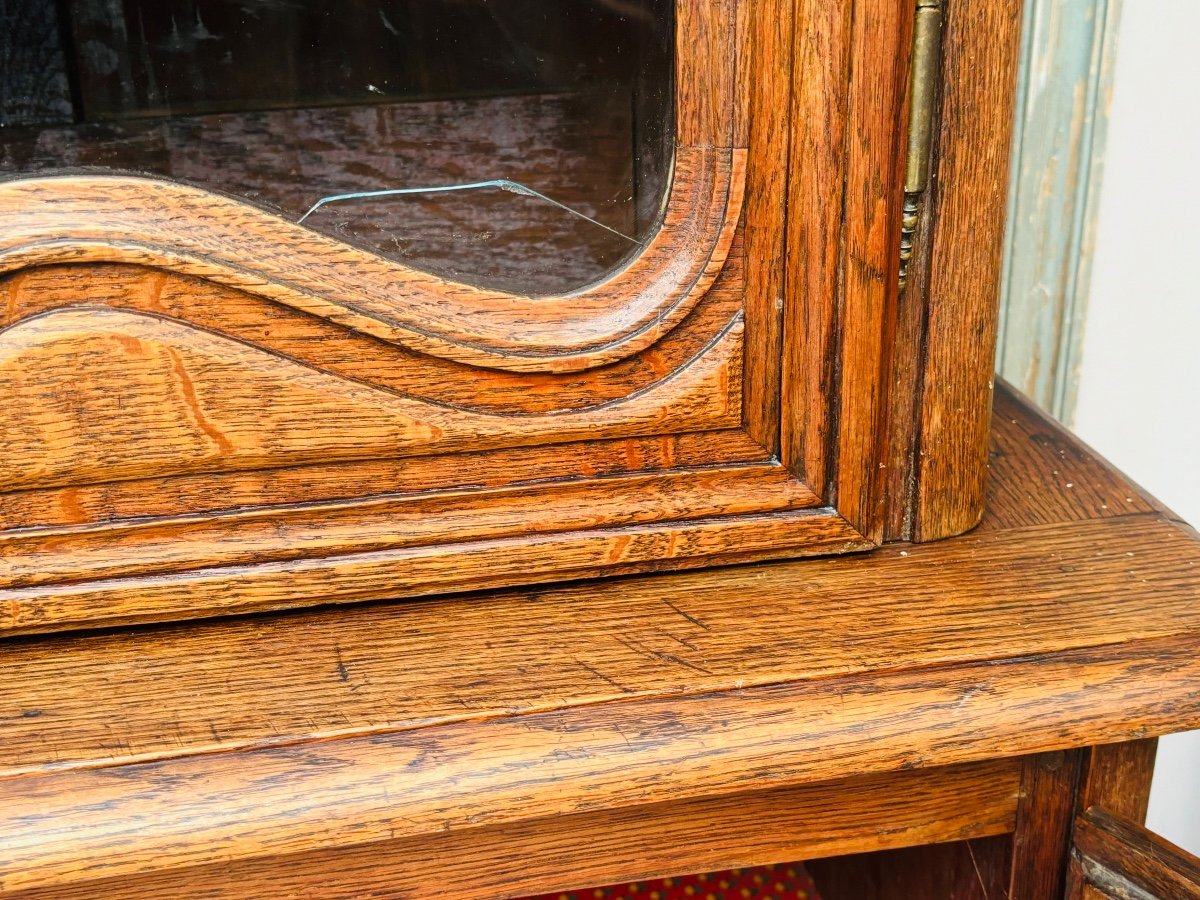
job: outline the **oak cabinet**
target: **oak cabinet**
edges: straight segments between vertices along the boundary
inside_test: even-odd
[[[0,894],[156,897],[187,887],[198,896],[504,896],[724,866],[869,852],[818,864],[829,898],[919,896],[1194,896],[1199,863],[1142,830],[1156,735],[1199,725],[1200,547],[1192,530],[1010,394],[1001,391],[992,434],[992,364],[1018,18],[1012,4],[897,0],[358,0],[344,3],[246,3],[239,0],[15,0],[0,35],[0,636],[129,626],[7,642],[0,674]],[[860,556],[591,582],[593,576],[873,550]],[[266,614],[284,608],[468,591],[470,598]]]
[[[21,632],[431,593],[592,575],[869,549],[890,538],[939,539],[971,527],[981,514],[1016,11],[991,4],[950,15],[909,100],[915,29],[939,5],[896,0],[863,4],[766,0],[638,0],[614,18],[609,3],[579,1],[533,15],[521,0],[487,5],[490,25],[528,29],[489,56],[486,29],[457,22],[471,4],[357,3],[257,25],[224,2],[96,5],[25,0],[26,16],[64,18],[33,65],[62,68],[70,89],[5,111],[0,237],[4,321],[0,341],[0,631]],[[936,177],[918,193],[905,178],[915,151]],[[426,34],[426,59],[386,42]],[[515,45],[550,54],[523,69]],[[450,190],[407,197],[418,184]]]

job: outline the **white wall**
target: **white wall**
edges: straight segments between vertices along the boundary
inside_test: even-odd
[[[1124,0],[1118,43],[1115,84],[1083,352],[1081,382],[1074,427],[1081,436],[1184,518],[1200,527],[1200,3],[1195,0]],[[1161,740],[1149,818],[1151,827],[1193,852],[1200,854],[1200,731]]]

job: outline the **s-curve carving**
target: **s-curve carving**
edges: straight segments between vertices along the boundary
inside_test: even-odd
[[[736,421],[740,405],[741,319],[736,319],[676,374],[618,402],[564,414],[516,418],[464,410],[372,388],[182,322],[117,309],[67,308],[37,316],[0,331],[0,395],[11,399],[0,406],[0,490],[94,483],[155,475],[242,470],[384,456],[402,456],[575,440],[582,438],[729,426]]]
[[[740,214],[745,180],[745,151],[679,147],[673,188],[664,222],[643,252],[609,279],[565,296],[533,298],[457,283],[401,265],[290,222],[245,203],[193,187],[153,179],[100,176],[43,177],[0,184],[0,273],[45,264],[92,262],[132,263],[175,271],[234,287],[425,353],[482,367],[520,371],[578,371],[609,363],[645,349],[677,325],[706,293],[724,266]]]
[[[612,275],[580,290],[553,297],[531,297],[459,283],[399,264],[240,201],[192,186],[146,178],[73,174],[0,183],[0,273],[44,264],[107,262],[140,264],[198,277],[261,296],[422,353],[480,367],[522,372],[577,372],[624,359],[651,346],[682,321],[716,281],[730,252],[744,200],[747,151],[735,143],[736,52],[734,4],[728,0],[678,4],[676,36],[676,132],[671,184],[662,221],[642,251]]]

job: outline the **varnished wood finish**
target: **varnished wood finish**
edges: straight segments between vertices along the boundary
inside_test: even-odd
[[[289,856],[283,866],[277,859],[252,858],[126,878],[113,878],[16,892],[22,898],[148,897],[170,895],[184,878],[189,897],[250,898],[294,894],[311,895],[316,884],[322,898],[354,898],[369,895],[417,897],[495,898],[580,889],[627,879],[644,879],[812,857],[872,847],[878,849],[999,834],[1011,830],[1019,778],[1019,762],[1005,760],[971,766],[779,789],[556,818],[351,847],[309,851]],[[879,821],[890,823],[885,833],[876,828]]]
[[[1172,519],[1177,518],[1058,423],[1023,400],[1010,389],[997,391],[993,423],[1003,423],[1003,428],[993,427],[986,501],[989,511],[975,533],[1021,527],[1026,525],[1097,520],[1159,512]]]
[[[833,487],[836,505],[872,539],[881,541],[884,517],[881,464],[885,459],[888,384],[898,285],[901,206],[905,133],[903,115],[914,5],[906,0],[858,3],[851,21],[848,58],[852,60],[846,125],[844,222],[841,236],[838,303],[845,315],[837,325],[842,346],[841,360],[856,359],[854,368],[840,361],[836,371],[837,396],[835,407],[838,429],[832,457],[840,462],[855,461],[849,471],[858,477],[838,477]]]
[[[1084,900],[1089,897],[1112,898],[1116,900],[1194,900],[1200,897],[1200,859],[1175,846],[1136,823],[1111,814],[1101,807],[1091,807],[1076,820],[1069,900]]]
[[[1093,747],[1086,751],[1077,803],[1077,811],[1082,812],[1091,806],[1100,806],[1113,815],[1139,825],[1145,823],[1158,742],[1154,737],[1120,744],[1106,744]]]
[[[1040,754],[1026,759],[1021,784],[1021,796],[1013,842],[1011,878],[1005,896],[1011,900],[1044,900],[1061,897],[1065,884],[1064,878],[1082,759],[1081,751]]]
[[[914,459],[916,484],[912,537],[921,542],[961,532],[977,523],[983,513],[990,404],[1013,112],[1013,102],[996,103],[994,98],[1013,96],[1021,17],[1020,3],[946,4],[945,54],[934,187],[927,203],[930,222],[925,351],[920,391],[920,431]]]
[[[1145,823],[1158,740],[1150,738],[1118,744],[1098,745],[1085,751],[1081,783],[1077,793],[1073,843],[1083,833],[1084,842],[1106,832],[1087,821],[1086,814],[1093,809],[1103,810],[1104,820],[1122,823],[1110,840],[1101,837],[1100,843],[1112,853],[1126,834]],[[1112,895],[1106,891],[1118,883],[1101,862],[1085,859],[1074,844],[1067,866],[1066,900],[1101,900]],[[1126,862],[1136,863],[1138,853],[1118,853],[1122,863],[1115,868],[1120,872]]]
[[[785,269],[788,207],[789,159],[780,149],[789,145],[796,128],[791,115],[792,42],[795,26],[789,1],[754,0],[737,4],[739,17],[738,96],[741,101],[737,123],[737,143],[748,145],[748,165],[754,175],[748,180],[744,211],[746,258],[757,261],[747,269],[745,297],[747,311],[743,417],[749,437],[778,456],[781,422],[783,320],[785,311],[795,306],[785,301]],[[823,495],[823,482],[809,478]]]
[[[921,841],[977,838],[1016,828],[1018,861],[1038,858],[1041,812],[1075,804],[1074,748],[1200,725],[1195,679],[1200,676],[1200,547],[1192,531],[1154,510],[1088,518],[1094,495],[1073,493],[1051,478],[1027,480],[1037,497],[997,496],[997,527],[942,543],[892,546],[870,555],[444,598],[75,635],[8,639],[0,682],[0,706],[6,709],[0,753],[0,884],[8,892],[36,888],[48,896],[155,896],[194,877],[200,897],[241,882],[248,897],[275,880],[313,896],[346,896],[360,883],[386,896],[428,892],[465,877],[463,896],[504,896],[661,874],[746,862],[781,862],[800,854],[857,852]],[[998,418],[994,479],[1035,472],[1051,445],[1066,451],[1084,479],[1117,478],[1079,448],[1036,439],[1040,425],[1018,403],[1007,404],[1017,424]],[[581,859],[600,846],[607,852],[572,881],[554,861]],[[839,833],[824,824],[835,811],[854,824],[878,813],[879,822]],[[495,873],[461,874],[473,858],[497,860]],[[772,809],[792,824],[764,830],[752,824]],[[434,874],[436,847],[458,863]],[[646,841],[668,833],[680,836],[650,853]]]
[[[783,400],[794,413],[783,420],[782,459],[814,485],[826,485],[830,477],[830,452],[836,423],[830,401],[836,365],[836,320],[843,216],[829,216],[823,211],[842,208],[845,185],[845,136],[849,81],[849,37],[852,2],[795,1],[795,19],[812,24],[793,33],[793,120],[788,197],[786,276],[788,293],[801,301],[785,305],[783,359],[791,362],[794,375],[783,384]]]
[[[677,6],[676,158],[664,221],[642,252],[605,280],[559,297],[529,297],[461,284],[410,269],[233,199],[171,182],[83,175],[7,181],[0,188],[0,398],[21,398],[0,406],[0,632],[47,631],[478,589],[591,576],[870,549],[909,492],[891,492],[894,421],[911,419],[922,386],[912,328],[897,333],[895,303],[910,1],[704,0]],[[963,59],[987,59],[988,78],[950,95],[943,117],[948,186],[938,217],[962,232],[964,209],[988,200],[1013,60],[992,49],[1008,20],[992,11],[964,14],[947,57],[947,76],[967,80]],[[963,415],[974,423],[959,437],[929,429],[926,443],[967,448],[948,463],[963,482],[979,483],[985,396],[924,401],[920,421]],[[931,292],[930,353],[986,332],[994,312],[982,287],[944,304]],[[971,524],[950,512],[968,492],[922,490],[921,504],[946,527],[915,529],[918,537],[937,537]],[[930,368],[925,381],[977,384],[991,366],[978,352],[969,373]],[[973,168],[979,141],[990,164]]]

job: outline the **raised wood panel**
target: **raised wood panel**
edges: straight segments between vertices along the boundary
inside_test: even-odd
[[[401,266],[241,202],[187,186],[147,179],[82,176],[25,179],[0,184],[0,271],[67,262],[121,262],[153,266],[239,288],[418,351],[474,365],[520,371],[571,371],[604,365],[646,348],[679,323],[704,295],[724,265],[739,218],[745,178],[745,150],[678,147],[671,198],[660,230],[633,263],[597,286],[568,296],[531,298],[459,284]]]
[[[88,308],[103,306],[175,319],[350,379],[432,402],[507,415],[553,414],[619,401],[667,377],[694,358],[741,309],[745,278],[744,250],[738,238],[718,281],[681,325],[650,349],[610,365],[584,373],[487,372],[467,365],[414,352],[347,327],[226,286],[151,268],[122,265],[44,266],[20,271],[0,280],[0,296],[4,297],[3,324],[9,324],[62,307],[65,298],[78,297]]]
[[[21,322],[0,333],[0,392],[23,400],[0,408],[1,490],[225,469],[247,470],[328,460],[484,449],[523,443],[727,428],[739,422],[741,320],[732,321],[699,355],[673,375],[616,405],[552,416],[516,418],[437,405],[379,391],[177,322],[116,310],[64,309]]]

